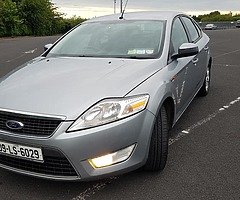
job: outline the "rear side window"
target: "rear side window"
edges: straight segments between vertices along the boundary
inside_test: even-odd
[[[170,47],[170,56],[171,56],[176,53],[178,53],[178,50],[180,46],[184,43],[188,43],[188,37],[182,23],[178,17],[173,23],[172,30],[171,40]]]
[[[198,31],[200,38],[202,35],[202,31],[198,24],[195,22],[194,23],[194,24],[196,28]]]
[[[195,25],[193,23],[191,19],[186,17],[182,17],[183,20],[188,29],[191,39],[191,42],[195,42],[200,36],[198,30],[197,30]]]

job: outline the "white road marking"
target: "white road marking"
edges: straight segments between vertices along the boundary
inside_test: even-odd
[[[35,49],[24,52],[26,54],[33,54],[37,49],[36,47]]]
[[[223,56],[225,56],[233,53],[240,52],[240,49],[239,49],[229,52],[217,55],[212,58],[217,58]]]
[[[8,63],[9,63],[22,57],[26,55],[25,54],[21,54],[21,55],[17,57],[10,60],[5,61]]]
[[[76,197],[71,200],[85,200],[93,195],[97,192],[103,189],[108,185],[112,183],[112,182],[118,178],[119,177],[113,177],[108,180],[104,182],[100,182],[96,184],[95,184],[91,187],[87,189],[81,193]]]
[[[182,133],[184,133],[188,134],[190,132],[188,131],[183,130]]]
[[[9,60],[5,61],[5,62],[9,63],[18,59],[25,56],[27,54],[33,54],[37,49],[36,47],[35,49],[24,52],[19,56]]]
[[[214,118],[219,114],[227,110],[233,105],[239,102],[240,102],[240,97],[237,98],[219,109],[213,113],[209,115],[205,118],[199,121],[186,129],[185,129],[179,133],[174,137],[169,139],[169,146],[173,144],[184,137],[192,133],[193,130],[198,127],[210,121]],[[102,190],[108,185],[118,178],[119,177],[113,177],[107,181],[103,182],[100,182],[87,189],[81,193],[76,197],[71,200],[86,200],[86,199],[91,197],[92,196],[97,192]]]
[[[169,146],[173,144],[184,137],[192,133],[193,130],[198,127],[210,121],[214,118],[219,114],[223,112],[224,111],[228,110],[231,106],[239,102],[240,102],[240,97],[237,98],[226,105],[225,105],[213,113],[209,115],[205,118],[199,121],[198,122],[177,134],[175,137],[169,139]]]
[[[212,65],[216,66],[227,67],[239,67],[239,65],[227,64],[223,64],[215,63]]]
[[[229,40],[225,40],[220,42],[217,41],[213,42],[210,43],[216,45],[217,44],[221,44],[222,46],[223,43],[231,41],[231,39],[227,39]]]

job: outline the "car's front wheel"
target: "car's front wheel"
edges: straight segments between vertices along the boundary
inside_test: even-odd
[[[201,96],[207,96],[208,92],[209,93],[211,78],[210,64],[207,68],[207,69],[204,82],[200,90],[199,91],[198,95]]]
[[[166,108],[163,106],[160,110],[155,122],[152,134],[151,139],[149,150],[149,153],[147,161],[144,167],[145,170],[150,171],[162,171],[166,165],[168,152],[169,131],[169,126]]]

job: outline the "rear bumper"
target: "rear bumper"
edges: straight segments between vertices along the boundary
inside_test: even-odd
[[[0,131],[0,140],[3,141],[35,147],[39,147],[43,149],[51,149],[60,153],[68,160],[76,172],[76,176],[59,176],[33,172],[30,170],[24,170],[6,165],[3,165],[0,160],[0,167],[16,172],[37,177],[60,180],[92,180],[104,178],[128,172],[138,168],[145,164],[147,158],[150,140],[150,138],[155,117],[152,113],[147,110],[122,120],[98,127],[71,133],[66,133],[67,128],[71,125],[72,122],[63,122],[53,136],[49,138],[42,138],[22,136]],[[123,162],[110,166],[99,169],[94,169],[87,160],[93,158],[117,151],[132,145],[133,144],[137,144],[130,158]]]

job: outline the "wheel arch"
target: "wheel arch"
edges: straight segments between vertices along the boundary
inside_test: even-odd
[[[163,105],[165,107],[167,114],[169,126],[170,130],[172,128],[174,124],[176,111],[175,102],[173,97],[169,95],[162,99],[161,103],[160,101],[156,114],[157,116],[160,111]]]

